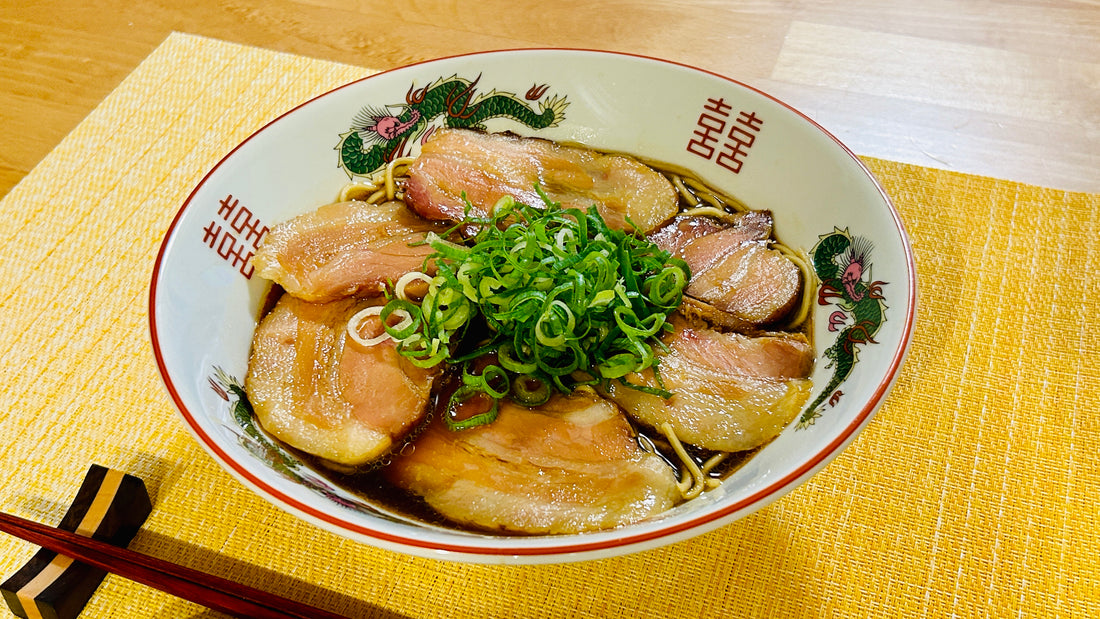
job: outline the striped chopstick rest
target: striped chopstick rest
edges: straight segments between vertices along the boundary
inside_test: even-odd
[[[5,601],[14,614],[25,619],[73,619],[79,614],[106,574],[104,570],[87,565],[42,548],[18,571],[0,586]],[[136,534],[151,511],[151,504],[144,482],[139,478],[94,463],[89,469],[75,499],[63,518],[58,528],[70,531],[118,546],[127,546]]]

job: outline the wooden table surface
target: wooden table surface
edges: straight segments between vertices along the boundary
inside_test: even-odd
[[[1100,4],[1095,0],[870,0],[834,1],[629,0],[532,2],[525,0],[412,0],[404,3],[375,0],[96,0],[4,0],[0,13],[0,194],[5,195],[172,30],[378,69],[458,53],[503,48],[557,46],[615,50],[667,58],[721,73],[766,91],[808,114],[859,154],[1076,191],[1100,192]]]

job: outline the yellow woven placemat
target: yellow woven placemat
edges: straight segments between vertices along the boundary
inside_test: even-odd
[[[274,509],[224,473],[186,433],[160,384],[147,334],[147,284],[162,234],[191,189],[222,155],[267,120],[315,95],[370,71],[174,33],[0,203],[0,417],[1,509],[36,520],[57,523],[91,462],[118,468],[146,479],[156,506],[131,547],[354,617],[464,617],[1017,616],[1100,616],[1100,541],[1097,524],[1100,369],[1096,317],[1100,312],[1100,198],[877,160],[868,161],[907,221],[918,261],[920,312],[909,362],[880,414],[844,453],[800,489],[742,521],[673,546],[622,558],[567,565],[515,567],[465,565],[408,557],[341,539]],[[84,611],[87,617],[181,617],[202,613],[199,607],[110,576]],[[30,544],[0,536],[0,577],[10,575],[34,553]]]

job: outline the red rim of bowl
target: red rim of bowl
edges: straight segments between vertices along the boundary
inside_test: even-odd
[[[255,489],[294,511],[347,532],[400,546],[472,556],[486,555],[553,556],[626,548],[668,537],[709,524],[751,507],[761,507],[782,496],[801,479],[827,464],[871,419],[895,381],[909,348],[916,313],[917,289],[914,257],[906,229],[892,201],[879,182],[861,160],[834,135],[797,109],[754,87],[714,72],[682,63],[638,54],[574,48],[518,48],[460,54],[415,63],[380,72],[340,86],[313,97],[278,116],[254,132],[219,160],[192,191],[173,219],[164,237],[155,262],[149,294],[149,317],[152,345],[161,378],[175,406],[204,447],[224,466]],[[184,404],[167,370],[160,346],[156,317],[156,301],[162,263],[178,224],[194,197],[212,175],[240,148],[270,126],[298,109],[330,94],[385,74],[443,60],[519,52],[557,52],[601,54],[639,59],[678,67],[712,76],[752,91],[788,109],[828,137],[854,161],[873,184],[888,207],[903,246],[909,285],[906,313],[903,324],[903,338],[895,352],[887,371],[870,398],[848,426],[827,445],[792,472],[741,500],[697,517],[649,531],[598,541],[584,541],[583,537],[570,538],[581,541],[563,544],[552,542],[558,538],[547,538],[552,544],[545,546],[495,547],[467,544],[434,543],[414,538],[391,534],[352,523],[303,503],[270,486],[233,459],[204,431]]]

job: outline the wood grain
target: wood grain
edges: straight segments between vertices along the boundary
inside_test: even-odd
[[[716,71],[765,90],[808,114],[860,154],[1077,191],[1100,192],[1100,5],[1094,0],[1007,0],[978,2],[889,0],[817,1],[634,0],[533,2],[526,0],[410,0],[401,4],[371,0],[214,0],[80,3],[70,0],[11,2],[0,8],[0,196],[4,195],[173,30],[378,69],[451,54],[501,48],[555,46],[615,50],[662,57]]]

